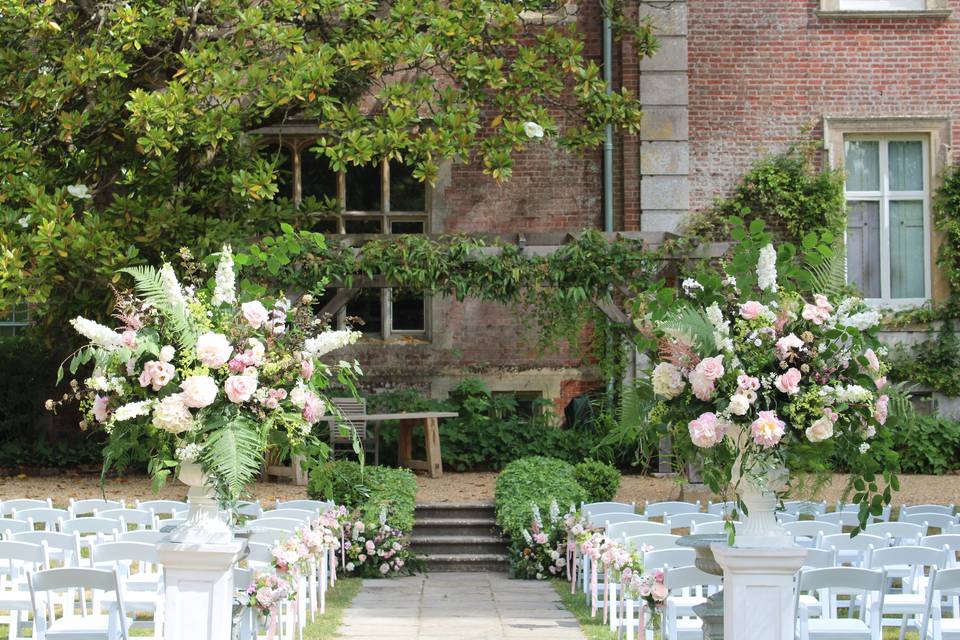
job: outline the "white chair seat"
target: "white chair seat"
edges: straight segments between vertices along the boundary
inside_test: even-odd
[[[815,596],[808,594],[799,594],[799,606],[807,609],[809,617],[819,617],[821,609],[821,604]]]
[[[811,639],[822,640],[851,640],[856,639],[871,640],[870,626],[857,619],[851,619],[841,618],[839,619],[812,619],[808,621],[809,635]]]
[[[912,613],[921,614],[926,611],[926,604],[924,596],[916,594],[895,594],[887,594],[884,596],[883,609],[883,614],[893,614]]]
[[[941,626],[942,636],[944,640],[956,640],[960,639],[960,618],[942,618],[940,625]]]
[[[670,596],[669,599],[676,612],[676,616],[695,616],[695,613],[692,608],[706,602],[706,598],[698,596],[681,596]]]
[[[134,611],[139,612],[154,612],[164,599],[164,594],[159,594],[144,592],[134,592],[126,591],[123,595],[124,606],[128,612]],[[112,594],[105,594],[100,600],[101,604],[112,606],[116,605],[116,597]]]
[[[136,573],[124,578],[123,582],[128,591],[139,591],[158,590],[161,584],[163,577],[160,573]]]
[[[69,616],[55,620],[47,628],[46,636],[47,640],[109,640],[106,631],[109,619],[108,615],[90,615],[86,616]],[[134,620],[125,617],[124,623],[128,631]],[[120,637],[118,629],[116,638]]]

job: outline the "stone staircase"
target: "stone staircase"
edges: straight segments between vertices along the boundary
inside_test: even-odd
[[[495,524],[494,506],[490,504],[429,503],[416,505],[415,522],[412,534],[412,550],[424,560],[429,571],[490,571],[503,572],[508,571],[507,542]]]

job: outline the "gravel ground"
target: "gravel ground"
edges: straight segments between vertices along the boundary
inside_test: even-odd
[[[0,477],[0,500],[19,498],[52,498],[57,505],[66,505],[69,498],[90,498],[99,496],[99,476],[66,471],[60,475],[48,477],[12,476]],[[440,479],[431,479],[424,475],[417,475],[419,502],[492,502],[497,473],[491,472],[471,472],[459,473],[448,472]],[[916,476],[901,476],[901,491],[895,500],[896,504],[908,503],[913,504],[921,503],[960,504],[960,476]],[[616,500],[641,503],[645,501],[677,500],[682,497],[706,499],[711,496],[703,494],[682,496],[682,487],[675,479],[633,475],[624,475]],[[132,503],[135,498],[143,500],[159,498],[184,499],[185,487],[177,482],[170,482],[155,495],[151,490],[149,478],[142,475],[108,479],[104,488],[106,497],[112,499],[123,498]],[[307,497],[305,487],[298,487],[288,483],[260,482],[254,488],[254,495],[269,506],[275,501]],[[835,475],[831,483],[819,493],[819,497],[831,501],[840,499],[847,476]]]

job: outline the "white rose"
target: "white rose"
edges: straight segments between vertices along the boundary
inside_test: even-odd
[[[833,421],[829,417],[825,416],[819,419],[806,429],[805,433],[808,440],[815,443],[829,439],[833,435],[834,429]]]
[[[737,393],[730,398],[729,410],[732,414],[741,416],[746,414],[751,404],[749,398],[743,394]]]
[[[680,394],[684,388],[685,384],[680,370],[674,365],[668,362],[660,362],[654,369],[651,376],[652,380],[653,389],[656,394],[669,399],[673,398]]]
[[[190,429],[193,419],[191,412],[184,403],[184,394],[174,394],[168,396],[158,403],[154,410],[153,424],[158,428],[171,433],[180,433]]]
[[[182,397],[182,401],[187,407],[194,408],[202,408],[208,406],[214,402],[218,392],[218,388],[215,380],[210,376],[189,376],[181,383]]]
[[[259,329],[269,318],[269,312],[261,302],[257,301],[252,301],[241,304],[241,311],[244,318],[254,329]]]
[[[299,408],[303,408],[306,403],[307,397],[307,389],[302,385],[297,385],[290,393],[289,397],[292,404]]]
[[[198,337],[196,347],[197,356],[201,363],[208,367],[215,368],[222,366],[229,361],[233,349],[225,335],[217,333],[208,332]]]
[[[162,362],[171,362],[175,355],[175,349],[172,345],[167,345],[162,347],[159,354],[159,360]]]

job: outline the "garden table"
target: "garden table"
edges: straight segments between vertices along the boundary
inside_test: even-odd
[[[434,411],[418,411],[416,412],[382,413],[366,414],[362,417],[365,421],[376,423],[375,437],[379,438],[379,423],[389,421],[399,421],[400,429],[398,447],[398,464],[408,468],[428,471],[431,478],[440,478],[443,473],[439,433],[439,418],[447,418],[458,417],[458,412]],[[427,460],[412,459],[412,437],[413,427],[418,423],[423,424]],[[338,416],[334,415],[326,415],[320,419],[325,422],[337,422]]]

